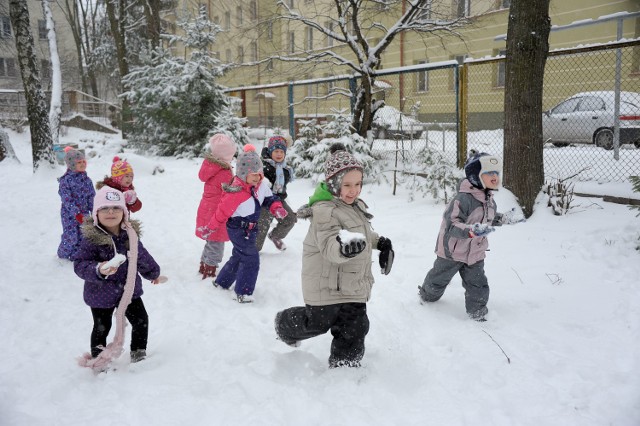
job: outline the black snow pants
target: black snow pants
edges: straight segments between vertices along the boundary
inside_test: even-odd
[[[131,301],[125,312],[125,316],[132,326],[131,339],[131,351],[142,349],[146,349],[148,337],[148,316],[145,307],[140,297]],[[94,358],[98,356],[102,350],[101,347],[107,346],[107,338],[112,326],[114,308],[91,308],[94,323],[91,335],[91,354]]]
[[[275,326],[278,336],[284,341],[298,341],[324,334],[330,330],[333,337],[328,367],[333,368],[343,366],[358,367],[365,351],[364,341],[369,329],[369,321],[366,310],[366,303],[343,303],[334,305],[293,307],[278,313]]]

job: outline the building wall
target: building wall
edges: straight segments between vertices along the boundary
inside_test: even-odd
[[[70,28],[57,2],[50,2],[56,29],[57,42],[62,71],[63,90],[80,90],[81,84],[78,69],[77,53]],[[0,58],[4,58],[0,63],[5,66],[0,68],[0,89],[23,90],[15,45],[14,31],[10,24],[8,0],[0,0]],[[46,32],[39,32],[39,21],[45,21],[40,1],[28,0],[31,30],[34,39],[35,51],[37,56],[40,61],[42,86],[44,90],[50,90],[51,78],[49,47]],[[5,28],[8,22],[10,29]]]

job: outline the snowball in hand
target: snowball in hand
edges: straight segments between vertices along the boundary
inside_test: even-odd
[[[344,229],[340,231],[338,235],[342,244],[349,244],[352,240],[361,241],[365,240],[365,236],[361,233],[357,233],[348,231],[349,230],[344,230]]]
[[[126,256],[118,253],[111,259],[102,266],[102,268],[106,269],[112,267],[118,267],[123,263],[126,261]]]

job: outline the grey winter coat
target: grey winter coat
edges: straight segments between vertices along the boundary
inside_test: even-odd
[[[463,179],[459,185],[458,192],[445,210],[438,237],[435,251],[437,256],[471,265],[485,258],[485,252],[488,248],[488,240],[486,236],[480,237],[470,237],[469,233],[471,226],[476,223],[487,224],[497,226],[501,224],[499,220],[501,215],[496,213],[496,204],[491,190],[485,190],[473,187],[467,179]]]
[[[380,236],[372,230],[370,220],[373,216],[368,213],[366,204],[358,198],[351,206],[335,196],[332,200],[315,202],[306,212],[300,211],[298,217],[311,219],[311,223],[303,244],[302,277],[302,290],[305,304],[317,306],[356,302],[364,303],[369,300],[374,280],[371,267],[372,259],[372,249],[376,248]],[[340,254],[340,244],[336,239],[342,229],[363,234],[366,239],[366,249],[351,259]]]

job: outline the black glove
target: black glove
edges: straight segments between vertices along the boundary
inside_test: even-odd
[[[366,246],[366,242],[364,239],[356,238],[352,238],[349,243],[343,243],[338,235],[337,240],[341,246],[340,251],[342,255],[348,258],[354,257],[360,253],[364,250]]]
[[[390,239],[384,237],[380,237],[377,245],[377,249],[380,250],[379,259],[379,264],[381,268],[381,274],[388,275],[390,271],[393,264],[394,258],[394,253]]]

